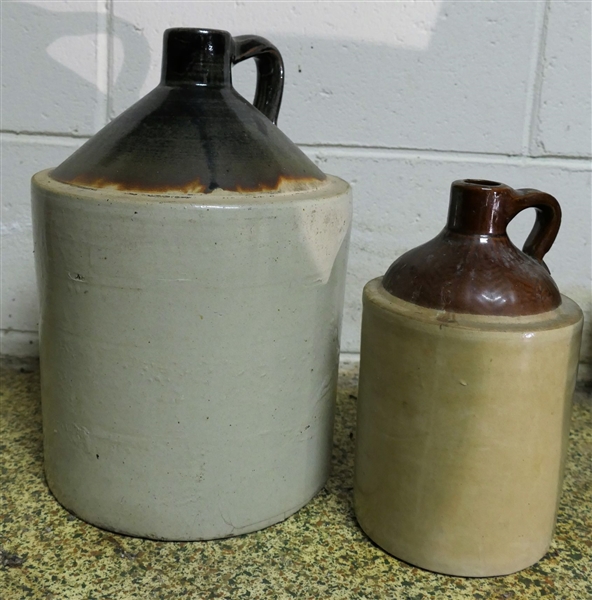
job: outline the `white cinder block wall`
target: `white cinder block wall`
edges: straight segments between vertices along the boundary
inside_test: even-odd
[[[2,2],[2,353],[22,355],[36,354],[37,304],[33,262],[29,200],[29,177],[40,169],[56,165],[107,122],[151,89],[158,82],[162,32],[166,27],[189,26],[225,29],[236,35],[248,33],[266,36],[281,49],[286,65],[286,88],[278,125],[326,171],[341,176],[354,186],[355,212],[343,331],[343,352],[358,353],[362,285],[383,272],[399,254],[435,235],[445,223],[449,184],[456,178],[484,178],[502,181],[514,187],[536,187],[557,196],[564,210],[563,229],[546,261],[561,289],[585,309],[589,323],[591,307],[591,63],[591,3],[574,1],[469,2],[441,0],[411,2],[162,2],[107,0],[82,2],[64,1]],[[243,63],[234,69],[235,86],[249,99],[254,89],[254,64]],[[521,246],[535,215],[521,214],[511,226],[511,237]],[[587,326],[582,357],[589,364],[592,357],[592,337]]]

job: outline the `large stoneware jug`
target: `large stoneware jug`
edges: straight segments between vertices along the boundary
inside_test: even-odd
[[[35,245],[41,311],[40,338],[45,466],[48,484],[58,500],[81,518],[106,529],[155,539],[194,540],[239,535],[281,521],[304,505],[324,486],[329,470],[342,308],[351,214],[351,190],[346,182],[322,172],[275,126],[283,89],[283,62],[277,49],[261,37],[233,37],[225,31],[174,28],[165,33],[162,81],[153,91],[113,121],[59,166],[34,175],[32,187]],[[253,56],[257,62],[258,77],[254,106],[232,88],[231,65]]]
[[[500,183],[478,179],[453,182],[447,226],[436,238],[402,255],[383,276],[366,284],[364,295],[354,495],[356,515],[364,531],[378,544],[397,557],[425,569],[461,576],[488,576],[508,574],[532,565],[546,553],[552,538],[560,492],[581,337],[582,312],[572,300],[561,295],[542,260],[554,241],[560,225],[561,209],[553,196],[531,189],[515,190]],[[537,220],[522,252],[512,244],[506,233],[506,226],[522,209],[536,208]]]

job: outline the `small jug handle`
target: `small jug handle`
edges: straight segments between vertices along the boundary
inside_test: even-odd
[[[232,63],[236,64],[250,58],[255,58],[257,67],[257,82],[255,96],[253,103],[255,107],[273,122],[277,124],[278,115],[282,98],[284,82],[284,67],[281,55],[277,48],[266,39],[258,36],[244,35],[233,38],[234,45]]]
[[[528,208],[536,208],[536,221],[523,246],[523,252],[539,261],[546,267],[542,259],[550,249],[556,239],[561,223],[561,209],[559,203],[553,196],[535,189],[525,188],[512,190],[512,202],[507,203],[506,208],[507,224],[519,213]]]

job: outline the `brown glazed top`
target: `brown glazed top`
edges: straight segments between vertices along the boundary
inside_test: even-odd
[[[440,234],[430,241],[404,254],[390,266],[383,279],[383,288],[395,296],[420,306],[451,312],[503,316],[531,315],[553,310],[561,304],[561,295],[542,259],[554,242],[561,223],[561,209],[556,199],[548,194],[532,189],[515,190],[501,183],[489,181],[468,179],[452,182],[447,225]],[[536,209],[536,222],[521,251],[512,244],[506,233],[507,224],[521,211],[531,207]]]
[[[254,36],[233,37],[226,31],[178,28],[165,31],[161,82],[155,89],[106,126],[52,172],[51,177],[61,182],[95,188],[108,187],[139,192],[188,192],[207,193],[219,188],[230,191],[247,192],[276,190],[284,182],[317,183],[327,177],[275,126],[282,97],[284,78],[283,62],[278,50],[265,39]],[[258,76],[254,105],[248,102],[232,88],[231,65],[252,57],[256,59]]]

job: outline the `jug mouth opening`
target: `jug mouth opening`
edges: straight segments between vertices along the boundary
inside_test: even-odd
[[[463,180],[464,183],[473,184],[489,187],[494,187],[503,186],[504,184],[495,181],[480,179],[467,179]]]

